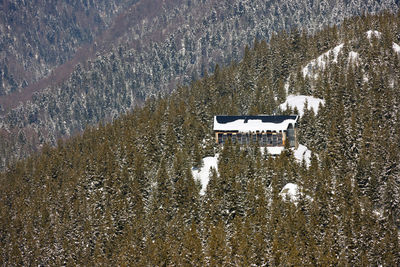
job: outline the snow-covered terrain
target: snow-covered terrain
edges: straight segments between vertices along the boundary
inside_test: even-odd
[[[370,30],[366,32],[367,38],[370,39],[372,38],[372,36],[379,38],[381,37],[382,33],[378,31],[374,30]]]
[[[310,201],[313,201],[313,198],[306,194],[304,192],[301,187],[296,184],[292,183],[287,183],[282,189],[279,194],[282,198],[284,200],[288,200],[292,202],[296,205],[298,203],[300,196],[306,197],[304,198]]]
[[[310,96],[300,95],[289,95],[284,103],[281,104],[280,107],[283,110],[285,110],[287,106],[291,107],[293,109],[296,107],[299,112],[299,115],[302,116],[304,112],[303,113],[305,103],[307,100],[308,105],[308,109],[313,109],[316,114],[318,111],[319,105],[320,103],[324,105],[324,100]]]
[[[393,49],[396,53],[400,53],[400,45],[398,45],[398,44],[393,42]]]
[[[287,199],[295,203],[298,201],[299,195],[299,188],[297,184],[291,183],[289,183],[284,186],[279,194],[284,200]]]
[[[357,63],[359,60],[359,53],[352,51],[350,51],[349,54],[349,62],[353,63]]]
[[[204,195],[209,179],[211,172],[211,168],[214,168],[217,172],[218,170],[218,166],[217,166],[219,154],[217,154],[213,157],[207,157],[203,158],[203,167],[199,169],[192,169],[192,174],[195,180],[197,180],[201,182],[202,188],[200,192],[201,195]]]
[[[200,169],[192,168],[192,174],[195,180],[200,181],[202,188],[199,194],[204,195],[208,184],[212,168],[218,172],[218,160],[219,154],[214,155],[216,156],[211,157],[207,157],[203,158],[203,165]],[[302,162],[304,160],[307,166],[311,165],[310,164],[311,152],[306,146],[299,144],[298,148],[293,150],[294,156],[298,162]],[[268,153],[272,155],[279,155],[284,149],[284,147],[267,147]],[[261,152],[264,153],[265,149],[264,147],[261,147]]]
[[[379,39],[380,38],[381,38],[382,33],[378,31],[374,30],[370,30],[366,32],[367,37],[370,41],[372,37],[373,36]],[[392,47],[393,49],[396,53],[400,53],[400,45],[394,42],[393,43]]]
[[[310,165],[311,159],[311,151],[305,146],[301,144],[299,144],[298,148],[294,150],[294,157],[300,162],[305,161],[307,167],[311,166]]]
[[[336,63],[339,54],[342,50],[344,46],[343,43],[329,50],[321,55],[317,58],[309,62],[302,70],[303,76],[311,78],[317,78],[318,76],[317,70],[318,71],[324,70],[330,58],[331,58],[333,63]],[[370,40],[373,38],[381,38],[382,34],[381,32],[374,30],[370,30],[365,33],[368,39]],[[357,63],[360,59],[359,57],[359,53],[354,51],[350,51],[348,57],[348,61],[353,63]],[[400,45],[393,42],[393,49],[395,52],[400,53]]]
[[[328,61],[328,60],[332,53],[333,58],[333,62],[337,63],[337,58],[344,45],[343,43],[334,48],[329,50],[321,55],[316,59],[315,59],[310,62],[304,67],[302,71],[304,77],[311,77],[316,78],[318,74],[314,74],[315,70],[324,70]]]
[[[282,150],[283,152],[284,147],[266,147],[268,154],[273,155],[277,155],[281,154]],[[261,153],[264,153],[265,151],[265,147],[260,147]]]

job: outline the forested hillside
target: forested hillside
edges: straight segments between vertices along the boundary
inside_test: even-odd
[[[118,1],[39,1],[28,1],[6,0],[0,2],[0,96],[18,91],[24,91],[27,86],[44,77],[58,66],[70,60],[82,45],[91,43],[96,37],[109,27],[117,13],[138,1],[134,0]]]
[[[224,67],[216,66],[213,74],[176,89],[169,96],[148,98],[140,107],[108,124],[100,124],[67,141],[59,141],[57,148],[44,146],[41,153],[13,165],[8,172],[0,174],[0,260],[2,265],[85,265],[90,264],[147,266],[172,265],[202,266],[229,265],[332,266],[398,266],[400,262],[399,230],[400,226],[400,114],[399,73],[400,13],[371,15],[346,20],[338,27],[329,27],[311,36],[297,31],[272,36],[270,42],[255,41],[251,48],[245,47],[243,61]],[[326,100],[316,113],[305,108],[299,124],[300,141],[313,151],[310,166],[295,161],[292,150],[286,149],[277,157],[261,154],[256,144],[240,147],[228,143],[223,148],[215,145],[212,130],[213,116],[217,114],[263,114],[296,112],[279,108],[289,94],[312,95]],[[201,184],[192,177],[192,167],[201,167],[203,157],[219,154],[218,172],[212,170],[205,194],[200,194]],[[300,190],[297,201],[283,197],[281,190],[288,183],[297,184]]]
[[[128,1],[78,1],[53,5],[52,1],[26,1],[19,5],[17,1],[3,1],[2,8],[4,15],[0,29],[1,43],[0,71],[0,168],[37,150],[46,142],[55,145],[58,138],[65,138],[91,125],[109,120],[141,103],[150,96],[169,93],[179,84],[188,84],[193,80],[213,71],[216,65],[225,66],[230,62],[238,61],[242,58],[245,45],[251,45],[255,39],[269,41],[273,35],[283,30],[290,31],[296,27],[312,34],[326,25],[338,24],[351,15],[361,15],[365,12],[373,13],[385,10],[397,11],[399,2],[393,0],[375,1],[360,0],[356,1],[308,1],[304,0],[290,1],[236,0],[232,1],[150,0]],[[318,47],[323,50],[328,47]]]

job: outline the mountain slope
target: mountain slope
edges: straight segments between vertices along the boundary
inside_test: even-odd
[[[270,39],[275,32],[292,29],[297,26],[312,32],[324,25],[338,23],[348,16],[366,11],[375,12],[385,9],[397,10],[397,3],[393,1],[353,1],[349,4],[345,1],[321,1],[310,3],[306,1],[225,1],[155,1],[141,1],[122,10],[116,7],[121,13],[111,21],[108,28],[89,45],[77,50],[74,58],[58,68],[49,76],[24,88],[19,92],[0,97],[2,113],[0,125],[6,153],[1,155],[1,165],[3,166],[14,159],[23,157],[36,149],[45,142],[55,143],[58,138],[63,138],[86,127],[87,124],[94,124],[125,112],[151,95],[167,93],[181,83],[186,84],[192,80],[214,70],[216,63],[224,64],[242,58],[244,44],[250,44],[256,39]],[[322,41],[311,54],[328,47]],[[299,60],[310,55],[299,55]]]
[[[400,264],[399,221],[400,194],[399,111],[400,103],[398,66],[400,59],[392,44],[397,43],[400,30],[399,15],[385,15],[351,19],[339,27],[328,28],[311,36],[279,34],[269,42],[256,42],[251,50],[247,48],[242,62],[225,67],[216,67],[214,74],[178,88],[168,96],[148,99],[142,106],[108,124],[85,130],[82,134],[59,144],[56,148],[44,147],[41,153],[17,163],[6,173],[0,173],[0,259],[2,264],[37,265],[86,265],[93,262],[106,265],[200,265],[270,265],[297,266],[301,265],[346,266],[374,265],[396,266]],[[212,131],[212,119],[215,114],[256,114],[282,112],[278,107],[286,100],[286,87],[291,95],[300,93],[324,99],[324,105],[315,113],[305,108],[299,124],[299,138],[312,152],[309,166],[296,160],[291,150],[285,149],[277,158],[261,154],[256,144],[241,148],[230,144],[221,147],[215,144]],[[335,62],[329,61],[314,80],[305,79],[302,70],[309,62],[343,42],[343,47]],[[218,173],[212,170],[204,195],[192,175],[192,167],[200,168],[202,158],[218,155]],[[288,184],[297,185],[298,194],[295,205],[285,193]],[[369,40],[366,33],[369,29],[382,32],[381,37]],[[351,50],[361,56],[358,65],[348,61]],[[322,44],[326,47],[316,51],[313,44]]]
[[[0,2],[0,45],[2,52],[0,64],[1,75],[0,90],[0,96],[18,91],[24,91],[26,87],[46,76],[58,66],[70,60],[82,45],[90,43],[100,34],[107,29],[114,18],[120,11],[137,1],[88,1],[80,1],[57,3],[53,1],[19,1],[9,0]]]

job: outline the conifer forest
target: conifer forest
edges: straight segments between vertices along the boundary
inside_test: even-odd
[[[133,70],[140,60],[134,49],[120,45],[109,53],[76,65],[67,80],[60,83],[55,92],[49,89],[36,93],[27,105],[16,107],[0,119],[0,151],[4,158],[0,175],[0,266],[7,266],[250,266],[400,266],[400,11],[389,9],[347,17],[311,30],[298,27],[284,27],[264,38],[252,35],[251,45],[243,45],[235,57],[215,58],[207,52],[207,61],[189,77],[169,80],[176,74],[188,73],[186,69],[172,62],[167,68],[178,68],[164,77],[157,72],[138,77]],[[280,154],[273,155],[260,148],[258,142],[242,145],[228,141],[223,145],[216,144],[213,129],[213,117],[222,114],[230,115],[247,114],[300,114],[298,125],[299,143],[308,148],[309,154],[298,158],[294,149],[286,146]],[[140,1],[128,1],[108,7],[106,1],[98,1],[104,16],[92,18],[106,29],[112,15],[122,8]],[[283,103],[293,95],[322,99],[317,109],[306,101],[302,110]],[[197,171],[205,168],[206,157],[216,158],[216,166],[209,169],[207,183],[196,177]],[[81,41],[92,38],[102,28],[89,28]],[[288,183],[298,186],[295,195],[284,193]],[[64,49],[58,61],[67,60],[69,50]],[[77,18],[76,25],[88,23]],[[146,89],[152,78],[154,87]],[[53,102],[54,94],[62,102]],[[21,153],[12,155],[17,146]],[[92,89],[101,88],[99,95]],[[113,86],[127,90],[114,90]],[[375,1],[383,4],[391,1]]]

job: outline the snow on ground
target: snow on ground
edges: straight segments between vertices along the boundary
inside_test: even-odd
[[[372,36],[379,38],[381,37],[382,33],[378,31],[374,30],[370,30],[366,32],[367,38],[370,39],[372,38]]]
[[[288,78],[286,84],[285,82],[284,88],[287,95],[289,91],[289,78]]]
[[[292,202],[296,205],[300,197],[301,196],[302,196],[309,201],[313,201],[313,198],[303,192],[302,188],[300,187],[296,184],[292,183],[289,183],[284,186],[279,194],[282,198],[284,200],[288,199],[288,200]]]
[[[280,109],[285,110],[287,106],[287,105],[293,109],[294,109],[295,106],[299,112],[300,117],[301,116],[303,115],[304,105],[307,100],[308,104],[308,109],[312,108],[316,114],[318,111],[319,105],[321,102],[324,106],[324,100],[310,96],[300,95],[289,95],[284,103],[280,105]]]
[[[200,192],[201,195],[204,195],[209,179],[211,172],[211,168],[214,168],[218,173],[218,166],[217,166],[219,154],[217,154],[213,157],[207,157],[203,158],[203,167],[199,169],[192,168],[192,174],[195,180],[197,180],[201,182],[202,188]]]
[[[267,149],[268,154],[273,155],[280,155],[281,153],[284,149],[284,147],[264,147],[260,147],[260,150],[263,155],[265,151],[265,148]]]
[[[207,157],[203,158],[203,165],[200,169],[192,168],[192,174],[195,180],[198,180],[201,184],[202,187],[200,193],[202,195],[204,195],[208,184],[211,173],[211,168],[215,169],[218,174],[218,162],[219,154],[217,154],[213,157]],[[308,148],[303,145],[299,144],[298,149],[293,150],[295,159],[300,162],[304,160],[308,167],[310,164],[311,152]],[[267,147],[268,153],[272,155],[279,155],[284,149],[284,147]],[[266,148],[261,147],[261,151],[263,154]]]
[[[349,62],[353,63],[357,63],[359,60],[359,54],[357,52],[351,51],[349,53]]]
[[[333,54],[333,62],[337,62],[337,58],[339,53],[342,49],[344,45],[343,43],[329,50],[318,57],[318,58],[311,61],[304,67],[302,71],[304,77],[313,77],[315,78],[317,74],[313,74],[316,68],[317,69],[324,70],[328,60],[331,55],[332,52]]]
[[[308,167],[310,166],[311,158],[311,152],[306,146],[299,144],[298,148],[294,150],[294,157],[295,157],[297,161],[301,162],[304,160],[306,164],[307,168]]]
[[[287,199],[295,203],[298,201],[299,197],[299,188],[297,184],[289,183],[284,186],[279,194],[284,200]]]
[[[340,52],[343,48],[344,44],[342,43],[324,53],[317,58],[311,61],[302,69],[303,77],[316,78],[318,77],[318,73],[315,72],[318,70],[324,70],[327,64],[330,57],[332,56],[332,62],[336,63],[338,56]],[[382,34],[381,32],[374,30],[370,30],[365,33],[370,41],[372,37],[381,38]],[[359,59],[359,55],[357,52],[351,51],[348,56],[349,58],[349,62],[356,63]],[[393,48],[395,52],[400,53],[400,45],[393,43]]]
[[[396,53],[400,53],[400,45],[398,45],[398,44],[393,42],[393,49]]]
[[[267,150],[269,154],[273,155],[277,155],[281,154],[281,153],[284,149],[284,147],[267,147]]]
[[[309,167],[311,162],[311,151],[305,146],[301,144],[300,143],[297,149],[292,148],[295,159],[300,163],[304,160],[307,167]],[[280,155],[283,150],[284,150],[284,147],[267,147],[268,154],[273,155]],[[261,154],[265,152],[265,147],[260,147]]]

